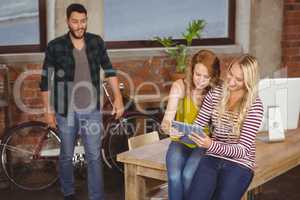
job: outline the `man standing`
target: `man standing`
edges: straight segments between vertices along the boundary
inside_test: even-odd
[[[83,5],[79,4],[71,4],[66,11],[67,18],[66,21],[69,29],[68,33],[51,41],[48,45],[46,50],[41,82],[40,86],[42,93],[44,104],[47,109],[46,117],[49,124],[53,126],[57,125],[61,142],[59,162],[60,178],[61,187],[65,200],[74,199],[74,184],[72,160],[76,136],[79,132],[83,141],[88,168],[88,191],[90,200],[102,200],[104,195],[103,192],[102,169],[100,157],[101,135],[101,125],[102,119],[100,101],[100,91],[101,83],[99,74],[101,68],[103,69],[114,94],[114,103],[113,112],[118,119],[123,113],[124,109],[118,81],[115,71],[113,69],[105,47],[104,42],[101,37],[87,32],[87,12]],[[49,91],[54,102],[55,115],[50,108]]]

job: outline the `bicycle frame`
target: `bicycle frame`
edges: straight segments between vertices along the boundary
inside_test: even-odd
[[[57,135],[57,131],[55,128],[48,126],[44,126],[46,131],[41,131],[39,136],[37,134],[38,139],[35,143],[34,147],[28,153],[31,159],[36,160],[59,160],[60,149],[58,146],[50,149],[43,148],[48,137],[50,130],[55,136],[59,143],[61,141]],[[147,115],[136,110],[131,110],[129,111],[125,111],[119,119],[115,119],[115,115],[110,115],[105,118],[105,122],[111,123],[115,123],[119,127],[125,131],[127,123],[126,119],[133,115],[143,114]],[[82,144],[77,144],[74,149],[73,162],[75,164],[84,162],[84,154],[85,156],[84,148]],[[106,86],[108,82],[103,82],[102,86],[104,93],[110,105],[113,106],[113,101],[111,95],[110,95]],[[106,148],[105,150],[102,145],[101,150],[102,158],[106,165],[110,168],[112,168],[111,164],[110,164],[105,155]],[[109,131],[107,129],[102,140],[110,139],[105,134]],[[120,83],[120,87],[122,90],[123,85]],[[13,129],[15,127],[9,127]],[[123,141],[126,142],[128,141]]]
[[[49,159],[53,158],[54,159],[58,159],[60,152],[60,148],[52,149],[50,149],[42,150],[43,142],[46,138],[46,133],[44,137],[41,141],[38,146],[36,150],[37,150],[34,155],[35,157],[35,159]],[[74,152],[74,156],[80,156],[85,154],[83,145],[78,143],[75,145]],[[49,129],[47,130],[52,131],[52,128],[50,127],[47,128]],[[60,143],[60,139],[58,137],[58,139]]]
[[[52,159],[57,159],[58,161],[59,152],[59,148],[57,149],[46,150],[42,150],[44,142],[46,139],[49,131],[53,132],[55,135],[57,131],[49,126],[47,127],[47,131],[43,132],[41,139],[37,142],[37,146],[36,147],[33,151],[33,154],[32,159],[36,160],[40,160],[47,159],[47,160]],[[59,140],[61,139],[57,138],[59,142],[61,141]]]
[[[49,126],[47,129],[48,131],[44,132],[42,134],[38,141],[36,146],[33,150],[33,152],[32,159],[36,160],[51,159],[58,159],[60,152],[60,148],[52,149],[48,150],[50,149],[42,150],[45,139],[46,140],[48,132],[49,130],[55,133],[58,131]],[[83,145],[81,144],[77,144],[74,149],[74,156],[77,155],[83,155],[85,154]],[[105,81],[102,85],[104,91],[106,96],[108,99],[111,106],[113,106],[113,103],[111,98],[106,87],[106,83]],[[58,139],[60,143],[60,139],[58,137]],[[118,122],[122,125],[122,123]]]
[[[32,121],[30,122],[26,122],[9,128],[5,131],[7,135],[5,141],[6,146],[7,145],[6,149],[12,151],[18,149],[18,146],[14,146],[9,143],[11,137],[13,137],[18,130],[31,130],[32,127],[41,127],[35,130],[39,130],[34,132],[35,135],[23,135],[29,139],[30,148],[24,148],[25,154],[18,154],[19,156],[23,156],[24,158],[38,161],[42,161],[47,160],[57,164],[57,160],[59,159],[60,150],[59,143],[61,142],[57,134],[57,130],[43,122]],[[122,116],[116,120],[114,115],[109,115],[108,117],[104,117],[104,120],[109,123],[116,123],[115,125],[121,129],[125,130],[130,125],[127,119],[131,119],[132,115],[137,115],[141,114],[147,116],[145,113],[138,112],[137,110],[130,110],[124,112]],[[84,148],[82,144],[77,144],[74,149],[73,162],[73,166],[80,170],[87,166],[86,165]],[[112,168],[116,161],[112,160],[115,157],[109,157],[105,156],[110,152],[109,146],[105,146],[102,142],[101,150],[101,154],[102,160],[108,168]],[[22,188],[28,190],[32,190],[26,186],[21,185],[14,180],[7,171],[10,166],[6,167],[7,160],[6,159],[7,157],[3,153],[3,149],[1,146],[1,162],[2,167],[5,166],[6,174],[10,181]],[[107,99],[110,105],[113,107],[113,101],[111,96],[106,87],[107,83],[106,82],[102,84],[103,92]],[[112,137],[108,137],[102,138],[103,143],[106,139],[108,143]],[[52,184],[49,181],[49,185],[41,186],[41,188],[45,188]],[[114,130],[113,127],[106,124],[105,126],[112,128],[109,130]],[[127,143],[126,139],[119,144],[123,144]],[[37,137],[32,140],[31,141],[31,137]],[[120,83],[120,88],[124,87]],[[152,116],[148,115],[150,118],[154,118]],[[55,143],[51,143],[51,141],[55,141]],[[20,152],[23,150],[19,148]],[[105,134],[107,133],[103,132]]]

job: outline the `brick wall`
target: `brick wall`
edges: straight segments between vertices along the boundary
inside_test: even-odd
[[[40,90],[39,89],[40,75],[37,74],[29,76],[20,84],[20,89],[14,91],[14,86],[18,86],[16,80],[30,70],[42,69],[40,64],[25,64],[27,65],[21,64],[23,65],[9,65],[10,88],[11,92],[9,105],[10,107],[10,113],[12,118],[11,125],[15,125],[26,121],[35,120],[39,120],[43,121],[44,119],[42,114],[31,114],[27,112],[22,110],[18,105],[17,107],[18,100],[22,102],[27,109],[39,108],[43,107]],[[0,139],[3,134],[4,126],[4,112],[0,112]]]
[[[300,0],[284,0],[284,16],[283,25],[282,48],[282,58],[283,66],[287,67],[288,74],[289,75],[287,76],[294,77],[300,76]]]
[[[117,69],[123,72],[119,77],[120,81],[125,83],[127,91],[129,87],[128,80],[132,80],[135,92],[139,94],[156,94],[155,88],[158,88],[162,92],[168,93],[171,82],[169,74],[175,72],[174,62],[167,57],[152,57],[150,58],[144,58],[132,60],[128,60],[113,62],[113,66]],[[12,94],[10,103],[13,125],[30,120],[38,120],[43,121],[44,119],[42,114],[30,114],[21,110],[16,104],[16,100],[22,100],[26,108],[32,109],[36,108],[39,109],[43,107],[40,90],[39,89],[40,75],[36,74],[29,76],[23,81],[19,90]],[[31,70],[41,70],[41,64],[29,64],[15,65],[8,66],[11,80],[11,91],[17,84],[16,80]],[[222,69],[231,60],[234,55],[223,54],[219,56],[221,61]],[[0,139],[4,125],[4,119],[3,112],[0,112]],[[127,73],[127,77],[122,75]]]

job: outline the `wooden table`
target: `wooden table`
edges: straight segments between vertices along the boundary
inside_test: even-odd
[[[159,180],[167,181],[167,176],[166,172],[165,159],[166,152],[170,141],[169,139],[165,139],[153,144],[148,145],[122,153],[117,156],[117,160],[124,163],[125,189],[125,196],[126,200],[140,200],[145,198],[147,187],[147,179],[151,178]],[[248,189],[248,191],[257,187],[280,175],[297,166],[300,164],[300,128],[287,131],[285,141],[276,143],[265,143],[260,141],[256,141],[256,153],[257,151],[256,159],[257,165],[254,178]],[[247,199],[246,196],[242,199]]]

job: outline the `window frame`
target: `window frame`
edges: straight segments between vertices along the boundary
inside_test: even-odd
[[[46,0],[38,0],[39,14],[39,36],[40,40],[39,43],[35,44],[30,44],[14,45],[0,46],[0,54],[9,53],[25,53],[42,52],[45,50],[46,44],[46,27],[47,23],[46,18]]]
[[[210,38],[194,39],[192,43],[192,46],[216,45],[230,45],[235,44],[235,34],[236,26],[235,28],[236,6],[236,0],[228,0],[229,5],[228,8],[228,37],[216,38]],[[152,40],[135,40],[133,41],[106,41],[106,45],[108,49],[118,49],[137,48],[143,48],[160,47],[164,47],[156,41]],[[181,44],[185,44],[185,40],[181,39],[175,39],[174,41]]]

